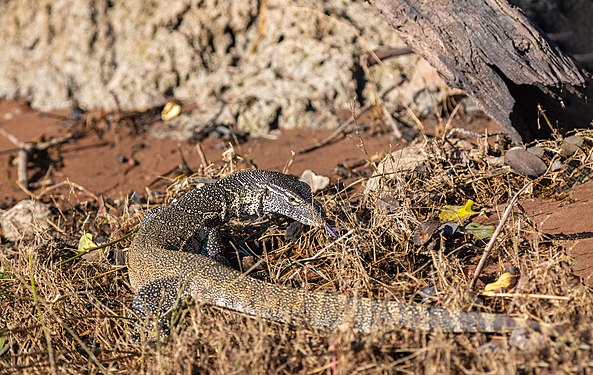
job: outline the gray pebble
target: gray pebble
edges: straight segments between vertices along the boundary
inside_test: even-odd
[[[505,164],[511,167],[515,172],[532,178],[536,178],[546,172],[547,168],[546,164],[537,156],[525,150],[519,148],[515,148],[506,152],[504,159]]]
[[[20,239],[33,237],[37,233],[45,231],[49,226],[49,220],[50,212],[49,207],[45,204],[37,201],[29,200],[24,200],[19,202],[13,207],[0,215],[0,225],[2,228],[2,233],[3,237],[10,241],[16,241]]]

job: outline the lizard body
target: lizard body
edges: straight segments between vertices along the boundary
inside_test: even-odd
[[[309,186],[294,177],[271,171],[253,170],[234,174],[217,182],[189,192],[171,204],[149,212],[129,248],[128,265],[131,284],[136,293],[132,306],[142,315],[147,314],[159,317],[190,295],[199,302],[218,306],[258,317],[291,324],[327,329],[348,325],[361,332],[379,328],[405,327],[424,330],[440,330],[448,332],[494,332],[510,330],[518,326],[537,326],[537,323],[500,314],[448,310],[411,303],[355,297],[286,287],[265,282],[246,276],[216,260],[223,249],[218,228],[231,217],[258,216],[272,213],[287,216],[306,225],[319,226],[325,225],[325,214],[320,204],[313,198]],[[195,250],[195,242],[204,243],[207,256]]]

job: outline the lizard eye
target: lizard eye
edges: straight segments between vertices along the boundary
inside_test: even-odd
[[[289,203],[294,205],[298,204],[298,200],[295,196],[291,195],[288,195],[287,198]]]

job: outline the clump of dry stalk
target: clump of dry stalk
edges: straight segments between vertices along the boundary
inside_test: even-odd
[[[415,245],[411,239],[419,224],[437,216],[443,204],[461,204],[471,198],[479,209],[496,217],[498,205],[505,203],[525,184],[533,182],[532,195],[564,194],[563,187],[578,182],[584,170],[591,170],[591,133],[583,132],[587,144],[566,163],[577,167],[548,173],[534,182],[518,175],[504,167],[492,167],[482,156],[448,141],[430,141],[428,147],[433,156],[420,167],[387,183],[383,193],[398,204],[390,209],[379,208],[376,200],[339,184],[320,195],[333,227],[343,236],[338,242],[319,230],[306,230],[291,240],[285,237],[289,223],[285,220],[232,223],[224,227],[231,257],[240,268],[246,256],[262,262],[255,275],[276,283],[316,290],[432,304],[451,308],[474,309],[525,316],[560,326],[556,337],[535,334],[525,341],[509,335],[427,333],[404,329],[357,335],[346,329],[333,332],[316,331],[302,327],[291,327],[189,302],[180,311],[179,321],[167,340],[135,340],[130,307],[132,296],[125,266],[113,258],[129,244],[129,237],[90,256],[73,258],[79,238],[85,231],[112,241],[130,233],[150,205],[144,201],[140,203],[92,200],[59,207],[52,219],[54,226],[31,240],[2,244],[0,290],[0,372],[5,373],[229,373],[379,373],[390,372],[425,373],[476,372],[505,373],[519,371],[579,372],[592,365],[593,293],[572,274],[571,259],[558,244],[543,239],[523,212],[516,210],[501,234],[488,260],[489,269],[482,276],[494,277],[510,264],[519,270],[520,280],[513,298],[486,298],[477,296],[483,283],[469,289],[472,272],[486,243],[463,234],[440,238],[434,246]],[[199,177],[221,177],[237,167],[231,154],[225,170],[203,169],[199,176],[177,180],[160,200],[150,199],[150,204],[167,202],[192,186]],[[558,145],[552,142],[543,145],[551,151]],[[527,297],[534,294],[565,299]]]

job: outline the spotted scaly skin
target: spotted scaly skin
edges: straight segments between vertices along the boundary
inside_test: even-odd
[[[290,288],[257,280],[228,267],[216,259],[220,257],[223,249],[218,228],[232,217],[259,216],[267,214],[280,214],[310,226],[325,226],[325,214],[320,204],[313,198],[309,186],[294,177],[271,171],[253,170],[238,173],[201,188],[192,190],[168,206],[160,207],[148,213],[129,249],[128,265],[131,284],[136,293],[133,305],[140,315],[162,316],[189,295],[201,303],[214,305],[258,317],[300,326],[306,326],[322,329],[332,329],[344,326],[362,332],[380,328],[404,327],[428,331],[437,330],[448,332],[501,332],[528,325],[537,327],[537,323],[499,314],[447,310],[410,303],[362,298]],[[208,256],[201,254],[194,244],[203,242]]]

